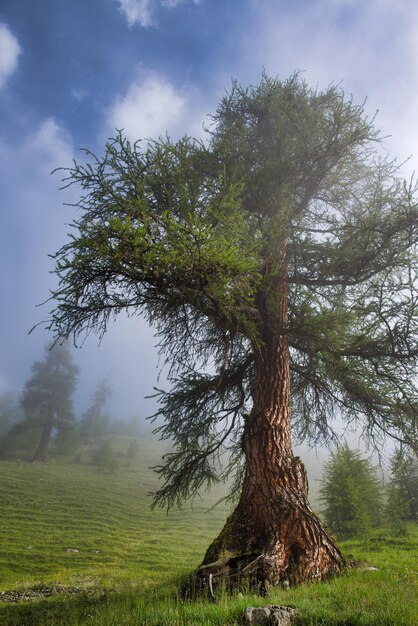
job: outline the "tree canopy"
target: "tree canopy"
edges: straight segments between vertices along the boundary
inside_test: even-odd
[[[270,332],[286,339],[290,358],[292,427],[298,439],[316,443],[333,437],[333,417],[342,415],[346,423],[354,422],[372,439],[387,434],[416,448],[417,410],[416,366],[418,353],[417,278],[418,211],[415,184],[401,179],[398,163],[382,155],[382,137],[373,120],[337,86],[313,90],[297,74],[284,81],[263,76],[259,85],[245,89],[235,82],[211,118],[206,141],[184,137],[174,143],[168,138],[130,143],[120,131],[107,145],[101,158],[86,150],[86,159],[65,170],[64,186],[79,185],[82,191],[71,238],[55,255],[59,286],[51,295],[55,304],[47,326],[62,338],[104,331],[120,310],[143,317],[156,328],[160,347],[169,365],[170,390],[158,391],[164,423],[158,429],[162,437],[174,440],[176,450],[167,456],[160,471],[166,482],[156,495],[156,502],[170,505],[237,467],[241,480],[242,439],[253,403],[256,352],[267,344]],[[221,467],[217,459],[227,449],[230,465]],[[287,305],[277,305],[280,295]]]

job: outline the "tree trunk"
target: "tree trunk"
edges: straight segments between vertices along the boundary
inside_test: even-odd
[[[47,458],[47,454],[50,440],[53,426],[53,417],[49,415],[44,425],[42,432],[41,438],[36,452],[31,461],[32,462],[38,462],[42,463],[46,462]]]
[[[346,563],[332,536],[309,506],[307,476],[300,458],[293,456],[291,440],[289,351],[285,333],[275,330],[287,324],[287,286],[284,280],[278,280],[274,287],[275,298],[273,302],[275,320],[266,298],[260,310],[265,320],[262,331],[262,343],[254,348],[255,364],[252,411],[245,425],[242,444],[245,457],[245,471],[241,496],[238,504],[218,537],[209,548],[196,574],[198,581],[203,584],[210,579],[212,586],[221,583],[230,586],[242,584],[257,585],[264,594],[270,585],[294,585],[340,572]]]

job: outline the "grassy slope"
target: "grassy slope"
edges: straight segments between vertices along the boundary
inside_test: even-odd
[[[206,547],[222,526],[227,513],[222,505],[208,513],[214,497],[167,516],[162,510],[150,511],[147,493],[156,486],[156,478],[146,467],[153,462],[151,445],[145,441],[141,446],[139,461],[128,468],[124,459],[116,475],[106,474],[94,467],[56,463],[43,466],[13,463],[0,463],[0,591],[29,588],[37,584],[73,586],[94,590],[90,593],[21,602],[16,605],[0,603],[0,624],[30,626],[91,624],[96,626],[210,624],[214,625],[235,624],[246,606],[260,604],[265,601],[253,596],[242,599],[221,595],[216,606],[204,602],[182,602],[175,594],[179,579],[199,563]],[[346,576],[324,583],[304,586],[288,592],[274,591],[267,602],[293,604],[301,609],[300,624],[384,626],[413,626],[417,614],[417,528],[411,528],[408,538],[387,540],[380,534],[371,539],[343,544],[345,552],[376,566],[379,571],[352,571]]]
[[[222,527],[226,513],[225,507],[218,507],[208,515],[208,503],[197,501],[185,511],[174,510],[168,515],[163,511],[150,509],[151,499],[147,494],[157,486],[155,474],[147,467],[155,461],[155,453],[148,441],[143,441],[138,458],[129,465],[127,459],[122,459],[115,475],[92,466],[60,463],[50,463],[45,465],[20,463],[0,463],[0,590],[39,583],[88,584],[97,582],[109,586],[126,581],[151,582],[177,572],[183,572],[198,561],[207,545],[208,539]]]

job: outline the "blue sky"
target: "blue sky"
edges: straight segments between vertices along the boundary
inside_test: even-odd
[[[28,329],[47,316],[48,306],[35,307],[48,297],[48,290],[54,283],[50,254],[64,242],[73,211],[62,203],[71,201],[75,190],[59,191],[60,177],[49,173],[56,167],[69,165],[81,146],[101,153],[105,140],[121,127],[132,138],[202,133],[202,124],[234,77],[244,85],[258,83],[263,67],[268,74],[284,78],[299,69],[310,84],[324,86],[336,81],[359,103],[367,97],[366,107],[371,116],[379,108],[378,124],[388,136],[385,149],[402,160],[412,155],[404,170],[407,177],[416,169],[418,130],[418,4],[411,0],[236,0],[0,0],[0,282],[1,304],[0,345],[0,390],[20,391],[34,359],[42,358],[48,335],[40,328],[28,337]],[[157,382],[158,362],[152,334],[140,320],[122,318],[110,328],[100,347],[93,336],[74,355],[82,370],[78,408],[82,412],[98,381],[107,374],[115,391],[111,407],[114,417],[149,413],[151,406],[142,399]]]

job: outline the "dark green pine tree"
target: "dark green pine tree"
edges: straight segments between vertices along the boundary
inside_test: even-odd
[[[55,255],[60,284],[52,296],[55,302],[48,327],[62,338],[96,331],[101,334],[120,311],[144,317],[156,328],[162,352],[170,365],[171,390],[159,392],[164,424],[157,430],[176,445],[159,470],[164,481],[154,503],[170,506],[236,470],[234,490],[240,494],[236,507],[219,536],[209,548],[196,575],[199,580],[247,580],[265,587],[287,580],[294,584],[340,571],[345,563],[336,542],[309,506],[306,474],[301,460],[292,453],[291,428],[299,439],[314,442],[331,437],[333,416],[343,415],[346,422],[355,421],[371,437],[391,435],[416,447],[417,393],[417,265],[418,215],[415,186],[400,181],[397,163],[380,156],[380,138],[372,120],[334,85],[323,91],[313,90],[296,75],[283,82],[263,76],[259,85],[245,90],[237,84],[221,99],[204,143],[186,137],[174,143],[167,139],[132,144],[120,133],[107,144],[103,158],[87,152],[87,163],[76,163],[66,171],[65,185],[79,184],[82,192],[77,206],[81,212],[70,241]],[[224,451],[228,463],[219,462]]]
[[[323,513],[326,523],[339,538],[347,538],[355,536],[365,537],[372,528],[378,526],[381,521],[382,511],[382,488],[377,478],[375,469],[367,459],[363,459],[358,452],[351,449],[345,444],[333,453],[324,467],[324,473],[320,489],[320,498],[323,505]]]
[[[26,416],[23,425],[28,428],[36,427],[40,435],[40,440],[32,461],[43,462],[47,460],[48,449],[53,431],[58,432],[69,425],[74,418],[72,401],[71,397],[75,389],[78,367],[74,365],[69,347],[66,343],[56,344],[52,348],[46,347],[46,357],[42,362],[36,361],[32,366],[32,375],[25,385],[20,402]]]

